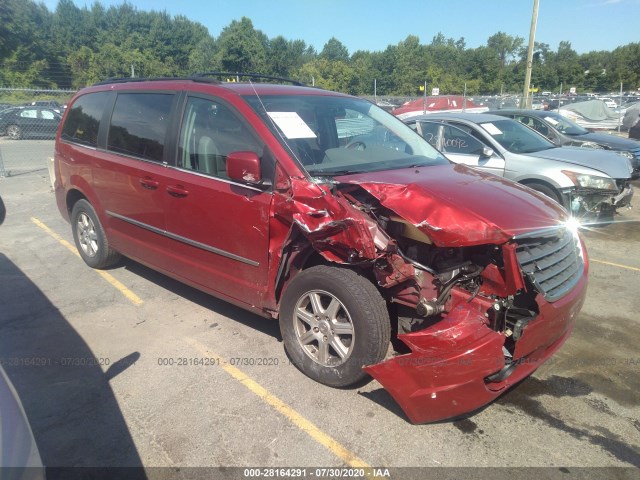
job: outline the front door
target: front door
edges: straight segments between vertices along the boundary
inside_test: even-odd
[[[168,194],[165,198],[165,221],[170,244],[169,255],[173,256],[173,273],[195,284],[246,304],[260,305],[267,288],[267,278],[269,255],[269,215],[272,193],[231,181],[226,174],[226,157],[232,151],[253,151],[262,157],[263,164],[269,161],[264,145],[251,131],[247,124],[225,103],[209,98],[190,96],[186,101],[174,167],[170,168],[172,179],[166,187]]]

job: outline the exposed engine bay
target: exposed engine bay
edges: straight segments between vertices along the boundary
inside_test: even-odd
[[[539,311],[535,298],[537,291],[528,279],[520,276],[519,281],[508,284],[502,247],[497,245],[482,245],[466,247],[440,247],[434,244],[429,237],[414,225],[383,206],[371,195],[357,186],[338,185],[337,189],[355,207],[375,220],[385,237],[385,255],[381,255],[373,264],[373,270],[378,284],[387,294],[388,301],[393,305],[397,324],[391,326],[395,334],[394,348],[397,353],[408,353],[407,346],[397,340],[397,334],[417,332],[440,321],[443,313],[449,312],[459,302],[471,303],[475,298],[483,305],[488,307],[484,313],[487,327],[505,336],[505,362],[509,362],[513,355],[515,344],[522,334],[528,322],[534,320]],[[520,269],[512,264],[508,268]]]
[[[291,179],[291,195],[277,195],[275,207],[278,216],[291,219],[275,280],[277,292],[309,265],[338,264],[357,271],[372,282],[386,302],[389,315],[392,347],[381,362],[360,366],[391,394],[414,424],[444,419],[469,411],[498,397],[505,389],[529,375],[564,343],[570,334],[586,294],[587,263],[578,234],[562,222],[567,218],[559,206],[542,196],[528,197],[528,207],[520,203],[526,196],[513,195],[514,190],[527,188],[459,165],[452,167],[464,177],[455,187],[446,181],[447,167],[430,167],[428,177],[418,168],[382,172],[379,181],[375,173],[337,178],[315,178],[312,185]],[[496,186],[491,197],[483,196],[486,181]],[[450,193],[452,188],[464,188],[466,202],[462,202],[458,191]],[[557,215],[552,221],[548,215],[550,207]],[[495,199],[504,194],[503,202]]]

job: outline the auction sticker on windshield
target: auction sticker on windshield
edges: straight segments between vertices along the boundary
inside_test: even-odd
[[[483,123],[482,125],[485,130],[491,135],[493,136],[497,135],[501,135],[503,132],[499,129],[492,123]]]
[[[268,114],[288,139],[311,138],[316,138],[315,134],[304,121],[296,112],[268,112]]]

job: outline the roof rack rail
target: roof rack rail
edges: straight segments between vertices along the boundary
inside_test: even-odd
[[[96,86],[119,83],[141,82],[164,81],[174,81],[178,80],[199,82],[217,84],[223,83],[216,79],[208,78],[200,76],[190,76],[188,77],[137,77],[133,78],[129,77],[115,78],[110,78],[96,83],[92,86]]]
[[[254,73],[226,72],[220,72],[213,71],[209,72],[205,72],[199,73],[194,74],[194,78],[210,77],[214,76],[221,77],[235,77],[238,82],[240,78],[245,77],[257,79],[261,79],[274,80],[282,82],[290,83],[296,86],[305,86],[304,84],[298,81],[288,78],[269,75]]]

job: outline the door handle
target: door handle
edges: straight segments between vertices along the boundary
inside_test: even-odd
[[[166,189],[169,194],[175,197],[186,197],[189,193],[190,192],[183,187],[185,186],[179,185],[169,185]]]
[[[145,188],[148,189],[152,190],[157,189],[159,185],[158,181],[154,180],[150,177],[144,177],[139,179],[140,184]]]

